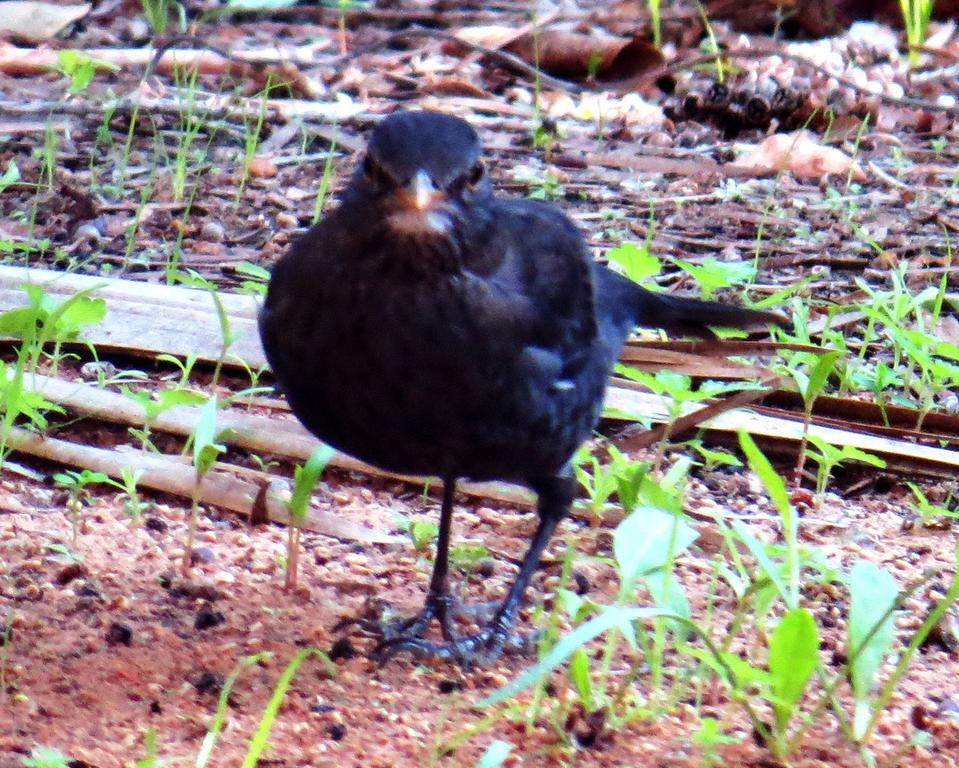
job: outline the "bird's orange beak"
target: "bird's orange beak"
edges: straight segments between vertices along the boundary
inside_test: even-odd
[[[443,200],[445,196],[442,191],[438,190],[427,172],[421,169],[417,171],[410,181],[399,191],[401,201],[404,206],[411,210],[426,212]]]

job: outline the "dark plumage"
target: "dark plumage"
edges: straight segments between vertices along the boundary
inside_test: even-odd
[[[575,490],[568,461],[598,422],[607,378],[629,332],[639,324],[697,336],[711,336],[708,326],[749,326],[782,320],[779,316],[728,305],[651,293],[591,260],[577,228],[558,208],[539,201],[495,198],[480,160],[480,145],[472,127],[458,118],[430,112],[399,112],[380,122],[338,208],[296,242],[275,267],[260,321],[264,349],[295,414],[319,438],[347,453],[391,471],[442,477],[445,484],[438,551],[426,607],[417,618],[387,629],[381,649],[386,655],[402,650],[466,662],[494,659],[506,644],[523,592],[554,529],[567,511]],[[453,632],[446,556],[456,479],[515,480],[538,492],[539,527],[511,592],[490,623],[476,635],[458,639]],[[447,642],[435,645],[421,638],[433,616],[439,619]]]

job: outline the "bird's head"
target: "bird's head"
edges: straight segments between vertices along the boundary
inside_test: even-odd
[[[378,124],[372,134],[365,154],[352,180],[352,189],[379,204],[390,228],[398,232],[417,236],[448,235],[465,208],[489,197],[492,191],[480,156],[481,148],[476,132],[462,119],[436,112],[396,112]]]

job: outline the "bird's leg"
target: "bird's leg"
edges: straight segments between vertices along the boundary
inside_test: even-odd
[[[441,511],[434,566],[424,607],[419,614],[390,627],[384,635],[385,641],[423,636],[433,618],[438,619],[445,639],[452,640],[454,636],[452,622],[455,611],[454,600],[450,592],[448,582],[449,560],[449,546],[455,490],[455,478],[446,478],[444,484]]]
[[[351,625],[356,626],[386,642],[397,642],[421,637],[426,631],[434,618],[438,619],[445,640],[454,640],[453,617],[465,612],[450,593],[448,582],[449,560],[449,546],[455,490],[455,478],[447,478],[444,483],[436,557],[424,608],[417,614],[408,618],[389,621],[382,618],[382,604],[371,613],[377,614],[342,621],[334,627],[334,631],[340,631]]]
[[[430,643],[418,637],[398,637],[384,639],[377,651],[381,663],[400,652],[409,652],[416,658],[455,661],[468,668],[475,663],[488,664],[500,656],[504,649],[525,650],[526,644],[521,637],[514,640],[510,635],[524,594],[539,563],[540,558],[557,526],[567,512],[572,499],[574,483],[570,476],[564,475],[539,482],[534,487],[539,493],[538,508],[539,524],[511,589],[490,622],[479,633],[458,639],[452,639],[445,634],[448,642],[441,644]]]

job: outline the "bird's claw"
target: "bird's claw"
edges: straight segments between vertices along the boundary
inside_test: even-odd
[[[465,604],[448,594],[438,594],[428,598],[422,610],[413,616],[390,619],[386,618],[390,609],[380,600],[369,602],[361,616],[342,619],[332,629],[335,634],[354,627],[367,634],[379,639],[382,643],[420,638],[425,634],[434,618],[439,622],[444,639],[449,642],[457,641],[457,634],[454,628],[454,620],[465,617],[478,625],[489,623],[494,617],[499,606],[497,602]]]
[[[384,618],[386,606],[378,602],[368,606],[363,616],[343,620],[336,625],[337,632],[351,626],[379,640],[371,656],[382,666],[397,654],[408,653],[414,658],[423,661],[439,661],[458,664],[465,669],[492,664],[504,653],[528,655],[535,649],[538,633],[527,635],[515,635],[495,618],[499,605],[495,602],[472,604],[463,604],[450,595],[436,595],[429,599],[419,613],[407,618],[388,620]],[[454,619],[464,617],[484,628],[471,635],[459,636],[455,630]],[[423,638],[434,618],[439,624],[445,642],[432,642]]]
[[[475,666],[481,667],[491,665],[503,654],[531,655],[535,648],[540,634],[536,632],[524,635],[512,634],[506,629],[495,623],[471,635],[438,643],[429,642],[421,637],[405,636],[382,640],[375,649],[373,657],[381,667],[398,654],[406,652],[419,661],[438,661],[459,664],[466,672]]]

